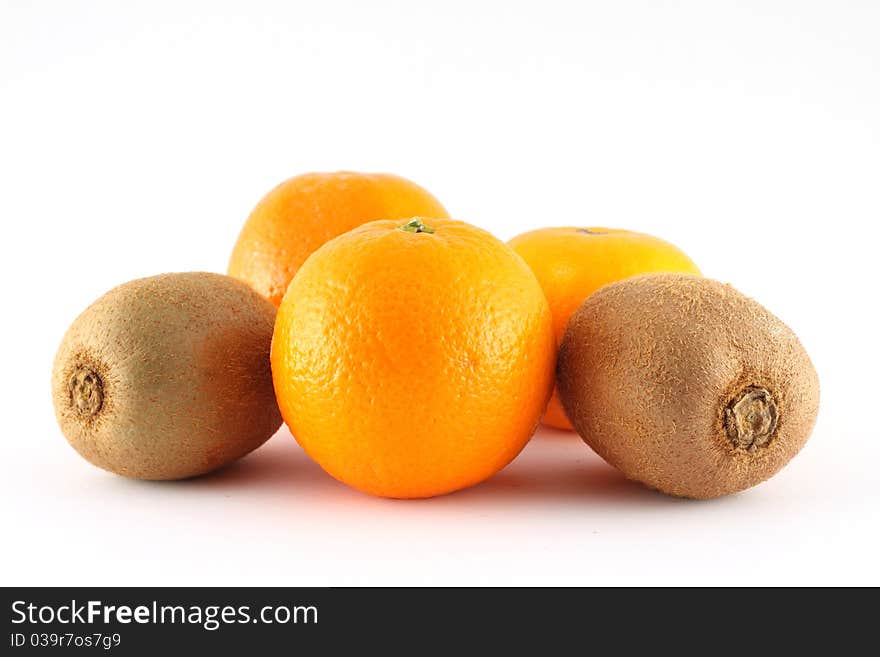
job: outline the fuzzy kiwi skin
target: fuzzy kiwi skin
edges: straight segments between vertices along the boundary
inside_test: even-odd
[[[816,371],[795,334],[761,305],[725,284],[690,274],[646,274],[611,284],[592,294],[570,320],[560,347],[557,373],[560,401],[577,432],[598,454],[629,478],[671,495],[699,499],[719,497],[746,489],[774,476],[802,448],[811,433],[818,412],[819,386]]]
[[[90,463],[125,477],[153,480],[181,479],[207,473],[228,464],[255,449],[275,433],[281,423],[271,377],[269,353],[276,310],[273,305],[242,282],[223,275],[195,272],[168,274],[135,280],[113,289],[89,306],[70,326],[56,354],[52,379],[52,393],[57,420],[68,442]]]

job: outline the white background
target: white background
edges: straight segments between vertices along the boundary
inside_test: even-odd
[[[877,258],[880,216],[880,3],[872,2],[402,2],[2,2],[0,12],[0,192],[3,367],[0,477],[3,533],[1,584],[211,585],[474,584],[880,584],[880,433],[877,422]],[[626,482],[572,435],[543,430],[512,465],[483,486],[441,498],[413,503],[370,498],[339,485],[307,459],[285,429],[255,454],[216,475],[179,483],[134,483],[97,470],[76,456],[56,427],[48,388],[53,355],[68,323],[99,294],[131,278],[179,270],[222,270],[243,220],[257,200],[276,183],[299,172],[339,169],[395,172],[425,185],[457,216],[506,238],[541,225],[608,225],[652,232],[682,246],[709,276],[734,283],[792,325],[813,357],[822,385],[821,417],[810,443],[782,474],[751,491],[709,503],[673,500]]]

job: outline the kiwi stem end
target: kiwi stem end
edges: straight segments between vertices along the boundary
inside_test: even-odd
[[[769,443],[777,426],[778,414],[776,403],[772,395],[767,389],[757,386],[748,386],[731,400],[724,411],[724,423],[728,438],[734,447],[753,453],[759,448],[764,447]]]
[[[99,413],[104,403],[103,381],[96,371],[89,366],[80,364],[75,368],[68,381],[71,404],[78,415],[88,418],[92,417]]]

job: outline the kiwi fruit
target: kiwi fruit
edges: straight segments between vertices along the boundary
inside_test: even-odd
[[[273,390],[269,355],[276,308],[246,284],[224,275],[194,272],[167,274],[135,280],[115,288],[90,305],[70,326],[56,354],[52,378],[52,393],[57,420],[65,437],[81,456],[96,466],[126,477],[153,480],[181,479],[210,472],[240,458],[265,442],[279,427],[282,421]]]
[[[560,346],[557,375],[559,396],[572,425],[590,447],[626,476],[670,495],[692,498],[714,498],[747,489],[775,475],[804,446],[816,421],[819,399],[818,378],[811,361],[794,333],[761,305],[727,285],[694,275],[665,273],[641,275],[605,286],[590,296],[571,318]]]

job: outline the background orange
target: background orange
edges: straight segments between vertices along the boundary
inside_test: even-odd
[[[229,262],[228,274],[248,283],[278,307],[291,279],[308,256],[328,240],[366,222],[381,219],[400,219],[418,216],[447,217],[446,210],[431,194],[411,181],[392,174],[376,174],[341,171],[330,173],[310,173],[290,178],[273,189],[256,206],[247,220],[236,242]]]
[[[557,341],[561,339],[571,315],[592,293],[604,285],[637,274],[663,271],[700,273],[691,259],[675,246],[651,235],[618,229],[602,228],[552,227],[526,232],[510,240],[509,244],[532,268],[547,297],[553,316],[554,329]],[[550,426],[568,430],[573,430],[554,391],[543,421]]]

